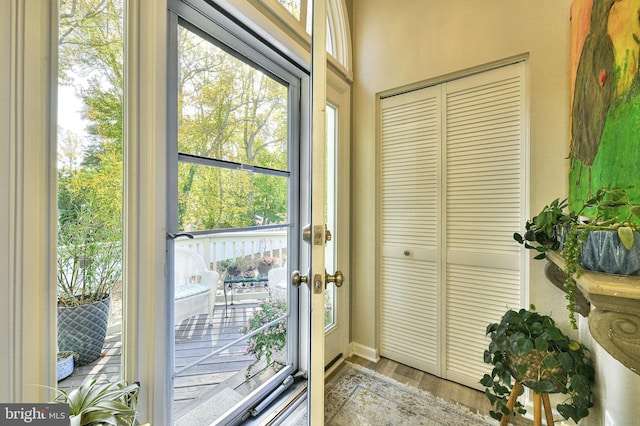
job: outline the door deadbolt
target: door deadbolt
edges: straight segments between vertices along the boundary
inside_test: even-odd
[[[302,237],[305,242],[309,244],[318,245],[322,245],[329,241],[331,241],[332,237],[330,230],[328,230],[326,224],[324,226],[320,225],[315,226],[311,230],[311,225],[307,225],[303,227],[302,232]]]

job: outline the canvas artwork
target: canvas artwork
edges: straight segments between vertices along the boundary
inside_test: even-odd
[[[571,7],[571,50],[570,55],[571,95],[569,200],[571,205],[580,205],[599,188],[605,186],[636,186],[629,192],[633,199],[640,200],[640,79],[639,68],[640,46],[640,0],[574,0]]]

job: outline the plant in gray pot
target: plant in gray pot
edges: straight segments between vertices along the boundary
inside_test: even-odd
[[[571,323],[576,328],[575,311],[575,302],[576,278],[580,275],[583,269],[605,273],[623,275],[640,275],[640,205],[631,201],[628,194],[628,188],[612,187],[602,187],[575,212],[568,211],[566,200],[562,201],[556,199],[530,220],[526,222],[524,234],[514,233],[514,239],[526,248],[538,252],[534,259],[545,259],[549,250],[560,250],[565,260],[564,277],[564,285],[567,295]]]
[[[57,268],[58,306],[58,350],[75,352],[78,365],[85,365],[91,363],[101,355],[106,336],[111,298],[111,292],[114,286],[121,278],[121,248],[118,231],[111,226],[97,221],[90,208],[82,207],[72,219],[68,218],[60,223],[58,231]]]

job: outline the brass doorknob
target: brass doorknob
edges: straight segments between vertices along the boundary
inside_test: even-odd
[[[325,270],[325,282],[328,283],[333,283],[337,286],[335,287],[340,287],[343,285],[344,281],[344,277],[343,273],[339,270],[337,270],[334,275],[328,274]]]
[[[291,279],[291,284],[295,287],[299,287],[301,283],[308,283],[310,278],[306,275],[301,275],[300,272],[296,270],[292,272]]]

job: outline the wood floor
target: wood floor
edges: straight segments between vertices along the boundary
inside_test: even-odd
[[[214,350],[232,344],[225,351],[200,362],[197,366],[176,376],[175,402],[176,418],[194,408],[201,397],[210,397],[221,384],[238,389],[244,381],[244,371],[252,359],[244,353],[244,342],[232,343],[241,336],[240,329],[257,307],[257,303],[240,303],[229,310],[229,317],[224,317],[224,306],[215,306],[212,326],[203,318],[195,317],[176,328],[176,368],[187,365]],[[481,415],[488,415],[491,406],[482,392],[437,377],[385,358],[375,363],[353,355],[348,361],[361,365],[400,382],[426,391],[447,401],[460,404]],[[122,341],[120,333],[108,337],[104,350],[104,355],[90,365],[77,368],[71,376],[57,384],[63,389],[78,385],[93,378],[100,380],[114,380],[119,378],[120,372]],[[521,426],[532,425],[532,421],[519,418],[512,425]]]
[[[419,370],[407,366],[386,358],[382,358],[376,363],[357,356],[353,356],[347,359],[351,363],[358,364],[400,382],[428,392],[447,401],[459,404],[468,408],[473,412],[485,416],[489,416],[489,410],[493,408],[483,393],[477,390],[446,380],[437,377]],[[519,426],[529,426],[534,423],[530,420],[519,417],[509,423],[512,425]]]
[[[177,371],[197,361],[197,365],[181,372],[175,377],[174,406],[176,417],[181,416],[200,400],[210,397],[221,384],[227,387],[239,387],[246,381],[245,372],[253,357],[245,353],[245,343],[241,329],[258,306],[258,302],[238,303],[229,307],[226,317],[224,305],[215,307],[212,318],[206,315],[197,315],[186,320],[175,328],[175,366]],[[120,379],[121,371],[122,334],[118,332],[107,337],[102,356],[89,365],[76,367],[72,375],[58,382],[58,388],[66,390],[94,379],[98,381],[115,381]],[[256,373],[265,366],[258,365],[253,371]],[[208,356],[216,351],[216,355]]]

